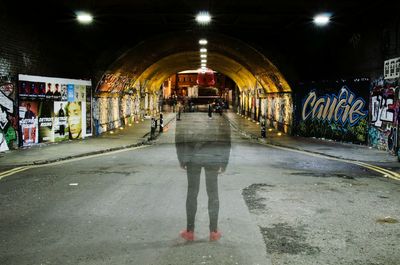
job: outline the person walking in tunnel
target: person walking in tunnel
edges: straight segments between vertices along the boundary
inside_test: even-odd
[[[209,119],[212,119],[212,115],[213,109],[212,105],[209,101],[208,108],[208,115]]]
[[[209,227],[210,232],[209,237],[210,241],[215,241],[220,239],[221,233],[218,229],[219,201],[218,188],[218,175],[224,172],[228,164],[229,160],[231,143],[230,142],[230,127],[226,120],[219,118],[212,120],[204,120],[203,116],[195,114],[185,114],[183,115],[191,115],[191,118],[183,119],[176,127],[175,141],[178,160],[181,168],[186,170],[187,178],[186,217],[187,224],[185,229],[180,232],[180,236],[186,240],[191,241],[195,239],[194,230],[195,232],[195,218],[197,210],[197,198],[199,193],[201,169],[204,168],[205,176],[206,188],[208,199]]]

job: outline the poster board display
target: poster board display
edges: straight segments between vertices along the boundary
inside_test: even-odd
[[[66,140],[81,139],[92,135],[92,118],[91,89],[92,85],[90,80],[81,80],[38,76],[24,75],[19,74],[18,79],[19,119],[21,134],[21,146],[28,146],[40,143],[51,142],[57,142]]]

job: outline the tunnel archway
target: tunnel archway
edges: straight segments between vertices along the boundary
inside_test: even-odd
[[[160,72],[167,72],[171,73],[171,68],[179,70],[199,68],[199,36],[193,32],[183,32],[174,34],[168,34],[144,41],[126,52],[111,64],[104,74],[96,89],[97,92],[106,91],[120,91],[127,90],[132,83],[142,82],[150,76],[156,76]],[[275,92],[291,92],[291,88],[283,75],[268,58],[250,46],[240,40],[219,34],[207,34],[208,63],[208,67],[221,72],[235,80],[239,83],[249,83],[255,86],[256,84],[250,81],[257,81],[262,88],[268,93]],[[122,87],[118,84],[102,86],[107,79],[107,75],[112,75],[117,76],[113,79],[124,79],[128,84]],[[237,74],[239,70],[247,73],[241,77],[250,79],[239,81]],[[252,88],[248,87],[239,86],[241,90]],[[157,73],[151,73],[154,69]]]
[[[99,118],[101,124],[105,123],[106,117],[110,124],[110,115],[105,113],[104,107],[110,108],[116,101],[119,105],[122,100],[114,100],[117,95],[122,98],[126,94],[136,94],[136,101],[140,101],[145,97],[144,103],[133,103],[152,115],[158,110],[157,103],[158,91],[163,81],[173,74],[187,69],[198,69],[200,64],[199,40],[202,36],[193,32],[180,32],[180,33],[158,36],[140,43],[123,54],[110,65],[97,85],[95,91],[100,100],[99,112],[104,112]],[[206,46],[207,50],[207,67],[227,76],[235,82],[239,90],[240,96],[240,104],[244,114],[259,120],[261,116],[265,116],[270,126],[278,127],[278,123],[284,123],[282,130],[287,131],[292,119],[287,117],[293,106],[290,95],[292,89],[279,69],[264,55],[252,47],[240,40],[219,34],[206,34],[208,42]],[[104,97],[111,97],[114,103],[105,102]],[[265,104],[261,106],[261,97],[265,98]],[[113,122],[118,119],[114,116]],[[111,111],[117,113],[122,111]]]

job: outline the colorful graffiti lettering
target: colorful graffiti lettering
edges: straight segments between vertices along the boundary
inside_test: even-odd
[[[369,141],[370,145],[381,150],[386,150],[395,155],[398,149],[398,130],[400,102],[397,98],[399,92],[397,82],[391,82],[382,78],[381,78],[372,82],[372,87],[370,95],[370,118]]]
[[[343,86],[338,95],[326,95],[317,98],[317,95],[315,91],[311,91],[303,102],[302,111],[302,119],[305,120],[310,119],[314,120],[314,119],[331,122],[339,122],[344,126],[347,122],[351,126],[357,124],[360,119],[367,116],[367,110],[364,110],[366,103],[361,97],[355,98],[355,94],[350,91],[346,86]]]
[[[396,109],[396,105],[394,99],[394,95],[395,91],[392,89],[384,89],[382,94],[374,95],[371,98],[371,122],[374,126],[378,127],[382,127],[383,122],[394,122],[395,115]]]

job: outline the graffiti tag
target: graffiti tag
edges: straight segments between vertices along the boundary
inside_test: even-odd
[[[3,129],[5,128],[8,123],[7,114],[12,114],[13,112],[13,101],[4,94],[3,91],[0,91],[0,128]]]
[[[394,103],[394,92],[391,93],[382,95],[376,95],[371,97],[371,122],[374,126],[379,127],[381,127],[383,122],[394,122],[396,107]]]
[[[344,126],[347,122],[351,126],[355,125],[359,120],[367,115],[367,110],[364,110],[366,103],[361,97],[356,98],[355,94],[350,91],[345,85],[340,91],[338,95],[327,95],[319,97],[318,98],[315,91],[311,91],[303,102],[302,113],[302,120],[312,119],[316,119],[331,122],[339,122]]]

